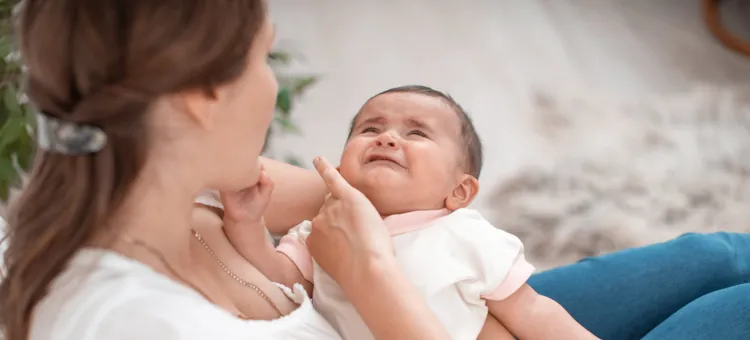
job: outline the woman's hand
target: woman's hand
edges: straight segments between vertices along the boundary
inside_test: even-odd
[[[251,187],[235,192],[220,192],[221,200],[224,207],[224,215],[225,221],[248,223],[256,223],[261,222],[264,213],[268,205],[274,187],[274,183],[266,173],[262,163],[260,163],[260,175],[257,184]]]
[[[307,240],[309,251],[318,264],[343,287],[351,280],[357,269],[368,264],[368,260],[384,257],[394,257],[393,244],[381,217],[373,205],[362,193],[351,186],[330,163],[321,157],[317,157],[314,162],[315,167],[325,182],[330,193],[319,213],[312,221],[312,231]]]
[[[322,158],[316,158],[314,165],[329,189],[330,194],[318,216],[312,220],[312,232],[307,238],[308,249],[315,260],[341,287],[346,296],[352,303],[376,339],[450,339],[449,335],[414,286],[401,271],[395,257],[393,243],[381,217],[372,204],[363,194],[348,184],[334,167]]]

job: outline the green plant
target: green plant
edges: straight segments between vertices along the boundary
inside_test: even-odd
[[[19,0],[0,0],[0,135],[0,202],[8,199],[9,189],[19,178],[22,171],[30,165],[34,147],[34,143],[31,134],[31,128],[33,121],[32,107],[23,100],[21,89],[22,68],[18,55],[13,48],[11,26],[10,20],[13,8]]]
[[[291,53],[284,51],[274,51],[269,56],[271,64],[274,68],[279,85],[279,91],[277,96],[276,111],[272,125],[269,129],[265,145],[266,149],[271,143],[272,137],[275,133],[288,134],[298,134],[301,132],[292,118],[292,113],[296,99],[305,93],[311,86],[317,82],[318,77],[310,75],[291,74],[287,72],[287,67],[293,62],[294,58]],[[294,165],[301,166],[301,164],[294,155],[283,155],[285,161]]]
[[[35,145],[33,140],[34,108],[26,102],[22,89],[22,71],[20,58],[13,46],[10,18],[14,6],[19,0],[0,0],[0,95],[0,164],[0,203],[8,200],[12,186],[20,181],[21,175],[30,167]],[[317,81],[317,77],[304,75],[292,74],[285,71],[294,58],[290,53],[283,51],[274,51],[269,57],[280,83],[273,125],[269,129],[266,145],[270,144],[275,134],[300,133],[292,118],[292,114],[295,100]],[[285,155],[285,161],[299,166],[299,163],[293,155]]]

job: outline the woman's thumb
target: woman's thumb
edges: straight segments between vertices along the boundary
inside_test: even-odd
[[[352,188],[335,168],[323,157],[317,157],[312,161],[316,169],[328,188],[331,194],[335,198],[341,198],[348,195]]]

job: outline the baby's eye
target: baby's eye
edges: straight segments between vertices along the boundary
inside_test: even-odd
[[[428,137],[425,133],[419,130],[413,130],[409,132],[408,135],[415,135],[426,138]]]
[[[367,127],[363,129],[362,129],[361,133],[378,133],[378,130],[376,128],[372,127]]]

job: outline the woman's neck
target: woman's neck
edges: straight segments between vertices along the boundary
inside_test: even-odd
[[[190,223],[194,197],[200,190],[199,184],[194,188],[184,183],[188,181],[182,181],[180,176],[173,173],[168,176],[159,176],[157,172],[144,171],[143,175],[135,183],[121,210],[115,216],[112,221],[113,231],[139,241],[158,251],[171,266],[178,267],[188,267],[191,261],[190,248],[192,235],[190,231],[191,227]]]

